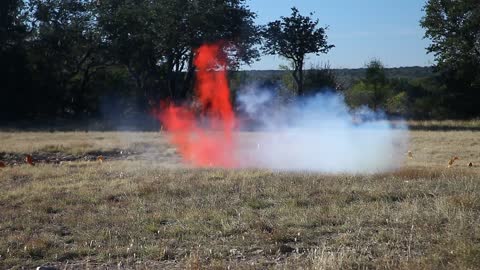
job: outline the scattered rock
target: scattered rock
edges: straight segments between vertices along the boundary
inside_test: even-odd
[[[263,253],[264,252],[263,249],[253,249],[255,250],[251,251],[251,254],[259,255]]]

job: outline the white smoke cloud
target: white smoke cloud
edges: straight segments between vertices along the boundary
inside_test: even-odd
[[[333,93],[326,93],[277,106],[274,95],[269,91],[248,87],[244,91],[240,91],[237,97],[239,108],[250,121],[245,125],[250,125],[254,121],[256,129],[261,131],[250,137],[249,147],[242,146],[238,147],[249,150],[238,151],[238,159],[243,167],[257,167],[284,170],[303,170],[333,173],[347,172],[352,173],[368,173],[390,171],[402,166],[408,147],[408,133],[405,125],[400,123],[395,127],[386,119],[384,114],[371,111],[367,108],[351,113],[345,103],[342,95]]]

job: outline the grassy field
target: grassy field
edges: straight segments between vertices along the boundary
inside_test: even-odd
[[[479,269],[480,262],[480,132],[457,129],[453,131],[424,131],[420,128],[409,133],[413,159],[407,158],[402,169],[395,172],[370,175],[295,173],[259,170],[196,169],[185,167],[162,133],[70,132],[66,133],[16,132],[0,132],[0,159],[8,165],[0,170],[0,269],[53,265],[61,269],[131,268],[142,269],[160,268],[217,269],[236,268],[259,269],[271,268],[336,269]],[[36,166],[23,163],[24,154],[32,154]],[[446,166],[449,159],[455,155],[461,157],[451,169]],[[101,155],[105,162],[95,160]],[[241,134],[246,138],[255,134]],[[421,128],[429,123],[418,123]]]

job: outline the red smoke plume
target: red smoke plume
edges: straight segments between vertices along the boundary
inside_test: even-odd
[[[219,45],[204,45],[196,51],[194,62],[197,69],[195,89],[205,121],[198,121],[195,111],[192,107],[169,105],[163,108],[157,116],[171,136],[171,142],[175,145],[185,161],[201,167],[211,166],[220,167],[235,167],[236,163],[234,159],[233,130],[236,121],[230,99],[230,91],[228,85],[226,73],[226,60]]]

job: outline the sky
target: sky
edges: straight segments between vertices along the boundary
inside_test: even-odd
[[[282,16],[290,16],[292,6],[297,7],[302,15],[307,15],[314,11],[313,19],[318,19],[321,27],[328,26],[327,34],[329,43],[336,46],[328,54],[319,56],[309,55],[306,66],[329,64],[331,68],[357,68],[364,67],[366,63],[373,59],[379,59],[387,67],[418,66],[431,66],[433,62],[433,56],[425,52],[430,40],[423,39],[424,31],[420,26],[419,22],[423,15],[422,9],[426,0],[248,0],[247,4],[257,15],[256,23],[263,25],[278,19]],[[285,59],[277,56],[263,56],[261,60],[243,68],[256,70],[271,69],[278,69],[279,65],[288,63]]]

